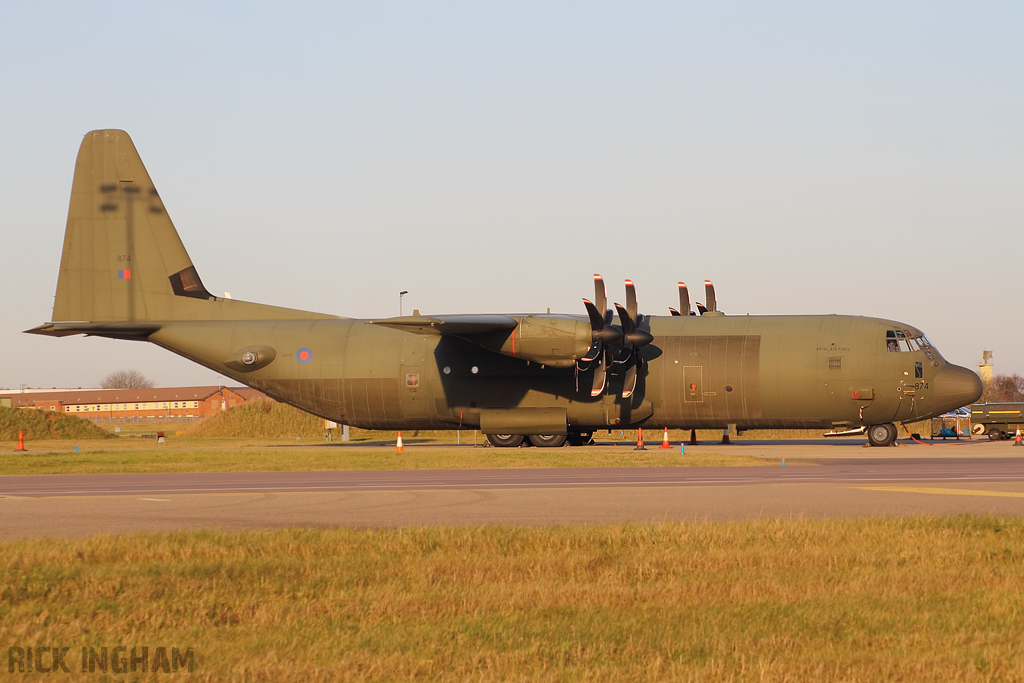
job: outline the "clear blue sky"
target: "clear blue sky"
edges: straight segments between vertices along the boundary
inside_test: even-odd
[[[75,155],[83,134],[98,127],[129,130],[207,287],[237,298],[360,317],[398,314],[398,291],[409,290],[404,303],[426,312],[581,312],[595,271],[606,275],[612,300],[622,300],[621,279],[636,281],[642,312],[662,314],[675,303],[676,281],[715,280],[721,308],[730,313],[840,313],[895,318],[923,328],[949,360],[969,366],[992,348],[997,372],[1024,372],[1024,311],[1017,312],[1024,229],[1024,4],[1017,2],[703,3],[444,3],[159,3],[125,6],[43,1],[6,6],[0,28],[1,189],[3,256],[0,386],[95,386],[108,371],[134,367],[164,385],[219,382],[215,374],[147,344],[83,338],[48,339],[20,333],[50,318]]]

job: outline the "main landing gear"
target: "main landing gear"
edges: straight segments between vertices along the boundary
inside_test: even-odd
[[[879,447],[892,446],[896,441],[898,434],[896,426],[891,423],[886,424],[874,425],[869,427],[867,431],[867,436],[869,444],[874,447]]]
[[[592,436],[592,432],[573,432],[566,435],[531,435],[527,436],[511,434],[490,434],[486,437],[493,446],[512,448],[522,446],[527,439],[534,447],[553,448],[564,446],[567,442],[572,446],[581,446],[590,443]]]

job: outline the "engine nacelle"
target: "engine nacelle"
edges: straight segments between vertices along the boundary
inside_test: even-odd
[[[487,345],[492,350],[502,354],[535,362],[554,367],[570,367],[590,349],[592,342],[592,330],[589,322],[565,317],[540,315],[516,317],[518,324],[514,330],[502,340],[500,347]]]

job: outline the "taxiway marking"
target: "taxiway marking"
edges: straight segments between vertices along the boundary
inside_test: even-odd
[[[1024,492],[1016,492],[962,489],[942,488],[912,487],[890,486],[861,486],[856,488],[862,490],[928,494],[974,496],[1002,497],[1015,498],[1024,498]]]

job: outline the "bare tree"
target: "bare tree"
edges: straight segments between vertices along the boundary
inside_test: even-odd
[[[984,382],[984,391],[981,401],[986,402],[1024,402],[1024,377],[1015,374],[1013,375],[996,375],[989,381]]]
[[[119,370],[109,374],[101,381],[101,387],[107,389],[139,389],[152,388],[155,383],[136,370]]]

